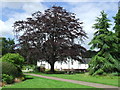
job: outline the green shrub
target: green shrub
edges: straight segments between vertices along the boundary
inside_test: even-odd
[[[9,54],[5,54],[2,58],[2,61],[6,61],[12,63],[16,66],[20,68],[22,67],[20,66],[22,66],[24,62],[24,58],[20,55],[17,53],[7,53]]]
[[[120,73],[116,72],[112,73],[111,74],[111,75],[116,76],[120,76]]]
[[[4,74],[2,74],[2,82],[7,82],[5,83],[10,84],[14,82],[14,77],[10,75]]]
[[[31,69],[33,69],[34,70],[36,66],[34,65],[24,65],[23,67],[22,65],[22,70]]]
[[[33,72],[40,72],[40,67],[39,66],[35,66],[33,70]]]
[[[1,63],[2,63],[2,74],[13,75],[11,76],[17,77],[22,76],[22,72],[18,69],[20,68],[18,68],[13,64],[8,62],[0,62]]]

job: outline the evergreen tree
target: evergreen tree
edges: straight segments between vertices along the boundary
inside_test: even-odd
[[[103,11],[102,10],[100,17],[97,17],[96,22],[98,22],[94,24],[93,28],[97,30],[94,34],[94,39],[93,37],[92,41],[88,44],[91,45],[91,49],[95,49],[95,48],[99,49],[98,53],[93,57],[89,64],[90,68],[89,66],[89,70],[91,75],[96,75],[96,74],[100,75],[106,73],[110,73],[115,71],[118,70],[118,62],[115,57],[111,54],[114,50],[115,52],[117,48],[117,44],[116,46],[115,41],[117,40],[115,36],[112,31],[110,31],[108,30],[111,24],[109,22],[111,21],[107,18],[107,14]]]
[[[1,50],[2,55],[1,53],[2,56],[8,53],[14,53],[15,52],[14,48],[15,44],[14,39],[9,39],[11,38],[6,39],[5,37],[0,37],[1,48],[2,52]]]
[[[120,62],[120,51],[119,53],[120,49],[120,43],[119,45],[120,41],[120,8],[119,6],[118,12],[115,17],[113,17],[115,21],[115,23],[114,21],[115,25],[113,29],[115,32],[115,34],[118,40],[116,41],[117,47],[117,51],[113,53],[117,54],[116,55],[116,57]]]

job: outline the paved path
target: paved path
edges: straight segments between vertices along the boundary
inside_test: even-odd
[[[81,81],[73,80],[65,79],[53,77],[46,76],[35,74],[25,73],[23,74],[30,75],[40,77],[50,79],[62,81],[69,82],[73,83],[78,84],[89,86],[99,88],[107,88],[104,90],[119,90],[117,86],[113,86],[101,84],[88,82]]]

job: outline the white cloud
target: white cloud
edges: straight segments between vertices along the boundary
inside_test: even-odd
[[[11,29],[10,25],[9,23],[7,27],[6,28],[6,23],[0,20],[0,27],[1,25],[0,32],[0,36],[5,36],[9,34],[13,35],[11,34],[13,33],[7,30]]]
[[[88,3],[87,0],[86,0],[86,4],[84,1],[81,5],[78,1],[77,3],[68,2],[71,7],[70,7],[70,11],[75,13],[80,20],[84,22],[83,27],[83,29],[87,32],[89,39],[85,40],[85,42],[84,46],[88,49],[89,49],[89,46],[87,45],[93,37],[93,34],[95,30],[92,27],[95,22],[95,18],[98,16],[99,16],[101,10],[105,10],[108,14],[113,15],[113,11],[115,16],[117,9],[117,4],[115,3],[102,3],[104,2],[96,3]],[[1,7],[6,8],[4,7],[15,9],[21,9],[25,11],[21,13],[17,12],[13,12],[13,13],[8,16],[10,16],[8,20],[4,22],[1,19],[0,22],[0,27],[1,25],[0,31],[0,35],[2,31],[2,36],[7,36],[12,35],[13,37],[13,31],[12,33],[13,28],[12,27],[14,22],[18,20],[25,20],[25,18],[30,17],[32,13],[33,13],[39,10],[43,12],[46,8],[47,10],[47,6],[46,6],[39,2],[40,3],[36,2],[29,2],[19,3],[17,2],[13,3],[15,2],[7,3],[9,2],[4,2],[4,5]],[[69,6],[65,6],[68,7],[69,7]]]
[[[4,21],[0,20],[0,27],[1,25],[0,32],[0,36],[6,37],[10,37],[8,36],[13,37],[14,33],[13,35],[13,27],[12,27],[15,21],[21,20],[25,20],[27,17],[31,17],[31,14],[39,10],[42,11],[44,11],[47,7],[43,5],[40,3],[20,3],[20,5],[17,3],[7,3],[7,4],[3,6],[5,7],[15,9],[21,9],[25,11],[21,13],[20,12],[6,13],[10,15],[7,16],[9,16],[7,21]],[[18,7],[15,5],[15,7],[10,5],[14,5],[14,4],[18,4]],[[5,6],[8,5],[9,4],[9,6]],[[2,16],[4,16],[3,14]]]
[[[106,2],[102,3],[104,2],[97,3],[93,2],[94,3],[86,3],[88,2],[84,3],[80,4],[81,3],[74,3],[72,4],[71,2],[68,4],[72,5],[71,4],[74,6],[75,7],[70,10],[75,13],[78,18],[80,18],[81,21],[83,21],[83,28],[86,32],[89,38],[90,39],[86,39],[85,42],[84,46],[88,49],[91,47],[87,44],[91,41],[92,37],[93,39],[93,34],[95,31],[92,27],[95,22],[96,16],[97,18],[100,14],[100,11],[105,10],[105,12],[106,12],[111,15],[113,15],[114,12],[116,15],[117,7],[117,3],[104,3]],[[111,19],[113,16],[110,16]]]
[[[27,3],[25,4],[24,4],[22,8],[24,9],[22,10],[24,10],[28,13],[33,13],[39,10],[40,11],[42,12],[46,9],[48,8],[46,6],[42,6],[44,5],[40,3]]]
[[[4,22],[1,20],[0,21],[0,27],[1,25],[0,32],[0,36],[5,37],[13,37],[14,35],[13,31],[13,27],[12,27],[14,22],[16,21],[12,18],[10,18],[10,19]]]
[[[0,31],[0,35],[4,37],[9,37],[9,36],[13,37],[14,35],[13,31],[13,27],[12,27],[15,21],[18,20],[23,20],[29,16],[31,16],[25,13],[19,14],[21,13],[15,13],[11,19],[10,17],[7,21],[3,22],[4,21],[0,20],[0,25],[1,26]]]
[[[22,7],[23,3],[17,2],[2,2],[0,6],[2,8],[7,8],[18,9]]]

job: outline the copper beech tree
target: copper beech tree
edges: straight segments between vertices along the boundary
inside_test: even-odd
[[[51,72],[54,72],[54,65],[56,61],[67,61],[67,58],[69,58],[73,60],[77,60],[82,62],[81,56],[83,51],[84,53],[86,49],[80,44],[87,38],[85,31],[83,31],[81,24],[83,23],[78,21],[80,20],[78,19],[76,19],[74,13],[68,12],[66,10],[59,6],[54,6],[49,9],[45,10],[44,13],[41,13],[40,11],[33,13],[31,18],[27,18],[26,20],[22,21],[16,21],[14,24],[14,32],[17,34],[15,34],[19,42],[18,44],[22,51],[23,49],[23,53],[27,52],[26,54],[28,58],[27,58],[29,63],[29,57],[33,57],[35,56],[34,60],[38,60],[45,61],[49,63],[51,67]]]

